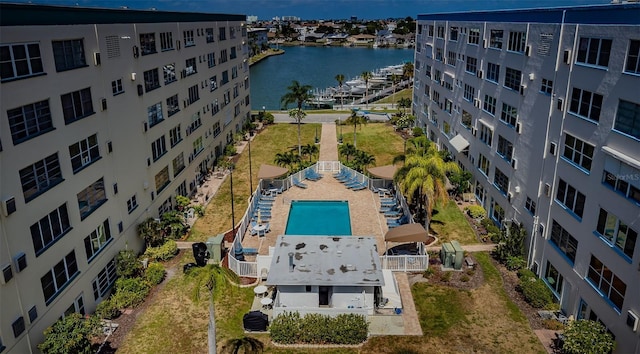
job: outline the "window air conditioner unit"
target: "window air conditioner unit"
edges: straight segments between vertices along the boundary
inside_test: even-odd
[[[2,201],[2,212],[5,217],[10,215],[11,214],[16,211],[15,197],[11,197]]]
[[[524,52],[526,56],[530,56],[531,54],[531,46],[529,45],[528,44],[525,48],[525,52]]]
[[[477,73],[477,77],[481,79],[482,79],[483,75],[483,71],[482,70],[478,70]]]
[[[545,183],[544,186],[544,192],[545,196],[550,197],[551,195],[551,185],[547,183]]]
[[[631,328],[633,332],[636,332],[638,328],[640,320],[638,315],[632,311],[628,309],[627,315],[626,324]]]
[[[472,127],[471,130],[473,136],[475,137],[477,134],[477,129]]]
[[[484,38],[482,42],[482,47],[484,48],[488,47],[486,45],[486,41]]]
[[[94,65],[97,66],[101,65],[101,59],[100,52],[95,52],[93,53]]]
[[[24,252],[19,252],[14,258],[14,265],[18,273],[27,268],[27,263],[26,256]]]
[[[565,64],[570,64],[571,60],[571,51],[569,50],[565,50],[563,56],[563,60]]]
[[[111,153],[113,150],[112,143],[113,142],[109,141],[107,143],[107,149],[108,153]]]
[[[148,122],[144,121],[143,124],[143,132],[147,132],[148,128]]]
[[[549,151],[550,154],[555,156],[557,147],[557,144],[554,142],[550,142]]]
[[[13,277],[13,273],[12,269],[11,264],[5,264],[1,266],[0,279],[0,284],[7,284]]]
[[[133,56],[134,58],[138,58],[139,56],[139,50],[138,46],[133,46],[132,50],[133,52]]]
[[[511,164],[511,165],[514,170],[517,170],[518,161],[516,159],[512,159]]]
[[[521,122],[517,122],[515,127],[516,133],[521,134],[522,130],[522,126]]]
[[[511,201],[513,197],[513,193],[511,192],[510,191],[507,195],[507,198],[508,202],[512,202]]]
[[[478,108],[482,107],[481,106],[481,102],[478,98],[474,98],[474,105]]]
[[[130,75],[131,81],[135,81],[136,79],[137,74],[134,72],[133,71]]]
[[[528,76],[530,81],[536,80],[535,79],[535,75],[534,73],[530,73]]]
[[[151,158],[148,157],[147,160],[147,165],[148,167],[151,166]]]
[[[142,84],[138,84],[137,86],[137,90],[138,96],[142,96],[144,93],[143,89],[143,85]]]
[[[519,89],[520,94],[523,95],[524,95],[526,87],[527,86],[521,85]]]
[[[563,98],[558,98],[557,101],[557,109],[561,111],[563,110],[563,102],[564,104]]]
[[[102,111],[108,110],[107,109],[107,102],[106,98],[102,98],[101,101],[101,107]]]

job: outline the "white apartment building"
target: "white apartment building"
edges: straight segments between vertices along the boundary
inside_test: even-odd
[[[415,60],[414,110],[418,123],[439,147],[449,151],[463,168],[472,172],[476,197],[497,224],[520,223],[527,231],[527,264],[546,282],[567,316],[600,320],[614,335],[619,353],[640,353],[640,243],[637,236],[640,230],[640,7],[637,3],[611,5],[502,11],[427,14],[419,15]]]
[[[141,250],[143,245],[135,229],[141,221],[172,209],[176,196],[193,194],[204,175],[250,116],[248,53],[244,15],[121,10],[1,3],[0,8],[0,116],[0,353],[38,353],[37,344],[42,342],[44,329],[69,312],[90,313],[109,292],[115,278],[115,256],[122,248]]]

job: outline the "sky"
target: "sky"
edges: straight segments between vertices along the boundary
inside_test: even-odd
[[[221,13],[251,15],[257,16],[259,20],[269,20],[277,16],[296,16],[302,19],[314,20],[347,19],[354,15],[357,19],[416,18],[418,14],[465,11],[568,6],[595,4],[607,4],[611,0],[430,0],[271,0],[8,0],[0,0],[4,2],[30,2],[36,4],[48,4],[72,6],[117,8],[123,6],[133,9],[149,9],[154,8],[160,11],[175,11]]]

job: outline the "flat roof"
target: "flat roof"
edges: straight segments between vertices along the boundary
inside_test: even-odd
[[[269,273],[266,281],[266,285],[305,285],[338,286],[383,286],[384,282],[380,260],[377,250],[375,237],[343,236],[301,236],[281,235],[277,238]],[[293,270],[290,272],[290,253],[293,261]]]
[[[190,22],[245,21],[247,15],[185,12],[176,12],[143,10],[100,8],[57,6],[10,3],[0,3],[0,26],[33,26],[66,25],[142,23],[165,23]]]
[[[640,25],[640,3],[627,3],[625,4],[613,4],[567,7],[502,10],[422,14],[417,15],[417,21],[453,21],[519,23],[550,23],[583,24]]]

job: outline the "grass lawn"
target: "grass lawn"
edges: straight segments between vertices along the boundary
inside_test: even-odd
[[[357,148],[375,156],[376,157],[375,166],[381,166],[391,164],[395,156],[402,153],[403,149],[403,140],[399,135],[394,133],[394,129],[390,124],[375,122],[357,126],[356,130]],[[343,143],[348,143],[353,144],[353,133],[354,129],[353,125],[342,125]],[[339,135],[340,127],[337,127]]]
[[[405,89],[397,91],[395,94],[392,94],[386,97],[372,103],[379,104],[386,104],[390,103],[393,104],[393,103],[397,104],[398,101],[403,98],[407,98],[412,99],[412,95],[413,91],[412,89]]]
[[[455,239],[463,245],[478,243],[474,232],[464,215],[455,202],[450,200],[446,205],[437,207],[433,209],[432,220],[430,224],[431,232],[438,237],[440,243],[449,242]]]

